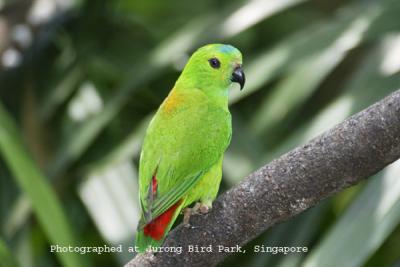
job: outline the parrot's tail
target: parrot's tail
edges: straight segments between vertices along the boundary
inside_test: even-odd
[[[168,233],[179,214],[182,208],[184,201],[180,200],[173,205],[167,210],[165,212],[154,219],[149,223],[145,225],[143,229],[138,229],[136,240],[136,245],[141,253],[145,252],[145,251],[149,246],[154,247],[160,247],[164,240],[167,233]]]

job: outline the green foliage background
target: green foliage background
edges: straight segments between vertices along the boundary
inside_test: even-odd
[[[80,0],[47,24],[35,37],[34,44],[24,51],[24,59],[16,68],[0,68],[0,266],[121,266],[134,256],[128,252],[99,254],[50,253],[50,245],[102,246],[106,244],[133,246],[138,204],[136,181],[137,164],[144,131],[150,118],[172,87],[188,56],[200,45],[219,42],[229,43],[242,50],[247,81],[245,89],[232,88],[230,97],[234,129],[232,143],[226,154],[221,192],[231,187],[253,170],[324,131],[400,87],[400,2],[395,0],[311,1],[304,0],[200,1],[130,1]],[[304,213],[267,231],[246,247],[247,254],[233,254],[220,266],[400,266],[400,163],[396,162],[374,177],[321,203]],[[304,254],[276,255],[251,252],[254,245],[277,246],[308,246],[309,252]],[[19,1],[0,1],[7,6]]]

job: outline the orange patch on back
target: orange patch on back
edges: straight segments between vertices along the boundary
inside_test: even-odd
[[[182,99],[183,98],[174,91],[171,91],[171,92],[165,100],[163,104],[163,110],[169,113],[176,109],[177,106],[181,103]]]

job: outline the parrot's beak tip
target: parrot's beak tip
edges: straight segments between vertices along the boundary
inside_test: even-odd
[[[240,90],[242,90],[245,84],[245,75],[241,67],[239,65],[238,68],[237,66],[232,74],[231,81],[234,82],[238,83],[240,86]]]

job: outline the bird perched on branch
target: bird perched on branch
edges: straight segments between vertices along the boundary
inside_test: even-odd
[[[218,44],[211,44],[200,48],[192,55],[173,88],[158,110],[148,126],[140,158],[139,175],[139,185],[141,209],[141,218],[139,223],[136,244],[142,253],[149,246],[157,247],[161,245],[180,212],[184,210],[184,224],[189,225],[190,215],[198,212],[205,213],[212,207],[212,202],[217,195],[222,175],[222,166],[223,154],[230,142],[232,133],[231,124],[231,115],[228,109],[228,91],[232,82],[239,83],[242,90],[245,82],[245,77],[242,68],[242,56],[239,50],[230,45]],[[193,208],[187,207],[197,201]]]

